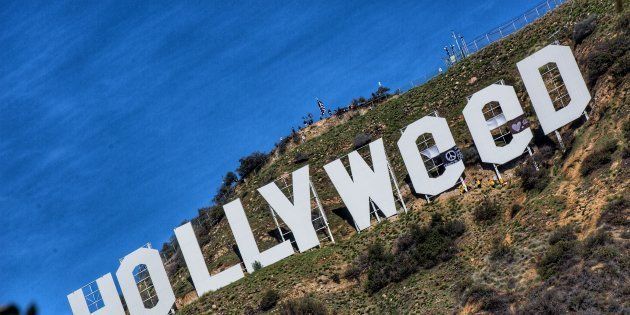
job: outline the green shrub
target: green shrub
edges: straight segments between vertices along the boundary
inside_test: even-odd
[[[583,247],[585,255],[589,256],[591,252],[593,252],[596,248],[604,246],[612,242],[612,238],[608,232],[602,230],[598,230],[587,237],[583,242]]]
[[[331,276],[331,280],[335,283],[339,284],[340,282],[340,278],[338,274],[336,273],[335,273]]]
[[[600,219],[598,220],[598,224],[606,223],[615,226],[630,226],[630,220],[628,219],[630,216],[630,203],[625,196],[620,196],[612,199],[608,201],[602,212]]]
[[[466,230],[466,227],[462,220],[454,220],[446,222],[438,227],[440,233],[451,238],[456,238],[464,234]]]
[[[587,57],[586,63],[587,67],[587,82],[591,88],[594,86],[599,78],[606,73],[614,64],[620,72],[628,71],[619,65],[619,61],[623,61],[627,51],[630,49],[630,36],[624,34],[596,45]]]
[[[500,205],[493,199],[485,197],[479,205],[475,208],[473,213],[474,217],[477,222],[484,222],[492,220],[500,213]]]
[[[324,304],[314,298],[310,296],[289,300],[284,303],[280,305],[280,314],[285,315],[324,315],[328,314],[328,311]]]
[[[570,242],[571,241],[575,241],[576,237],[573,226],[569,225],[565,225],[565,226],[560,227],[554,231],[552,233],[550,236],[548,241],[550,245],[553,245],[559,242],[564,241]]]
[[[279,293],[272,289],[268,289],[268,290],[264,292],[261,299],[259,303],[259,309],[263,311],[267,311],[273,309],[271,308],[275,307],[280,297]]]
[[[612,161],[612,154],[616,151],[618,146],[616,139],[610,139],[596,146],[596,147],[582,162],[580,171],[583,176],[587,176],[594,171],[608,164]]]
[[[236,170],[239,175],[241,179],[244,179],[254,172],[257,171],[268,161],[269,155],[261,152],[255,152],[238,160],[240,164]]]
[[[547,279],[555,275],[562,269],[568,267],[577,253],[577,241],[559,241],[548,248],[538,263],[538,273],[542,279]]]
[[[509,245],[497,238],[494,242],[493,248],[490,253],[490,260],[495,262],[499,261],[512,262],[514,258],[514,249]]]
[[[583,40],[593,33],[597,24],[597,15],[590,15],[589,17],[579,22],[574,26],[573,35],[573,40],[577,46],[578,45],[581,44]]]
[[[546,188],[549,183],[550,179],[548,174],[549,172],[545,166],[541,165],[539,166],[539,170],[536,169],[532,162],[528,161],[527,163],[517,170],[517,176],[519,176],[521,180],[521,187],[526,191],[540,192]]]
[[[368,135],[364,133],[359,133],[361,134],[357,134],[353,142],[353,147],[355,150],[368,144],[371,142],[371,137]]]
[[[262,265],[259,261],[255,261],[252,263],[252,267],[254,271],[255,272],[261,269],[262,269]]]
[[[469,146],[471,147],[466,147],[462,149],[463,159],[465,165],[468,166],[476,165],[477,164],[481,161],[477,149],[473,146]]]
[[[386,249],[380,241],[369,246],[366,253],[358,257],[344,273],[345,278],[358,280],[363,273],[367,273],[367,278],[365,286],[366,293],[374,293],[393,282],[399,282],[414,273],[420,268],[430,268],[443,261],[452,258],[454,240],[465,232],[465,225],[460,221],[444,221],[440,215],[433,215],[430,223],[425,227],[413,225],[408,232],[398,237],[394,243],[394,254]]]

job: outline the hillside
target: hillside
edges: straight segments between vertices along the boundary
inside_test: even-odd
[[[276,228],[268,208],[255,189],[308,163],[312,179],[328,217],[337,244],[323,243],[321,248],[298,254],[258,271],[223,289],[197,298],[179,251],[165,252],[166,266],[178,299],[181,314],[231,313],[253,313],[259,310],[263,293],[271,287],[279,294],[278,306],[271,305],[271,312],[278,312],[280,303],[310,295],[312,304],[323,303],[330,313],[442,313],[578,311],[591,312],[630,312],[628,199],[630,119],[628,112],[630,25],[630,10],[615,12],[614,1],[576,0],[568,2],[536,22],[460,62],[441,75],[403,94],[392,97],[371,109],[354,110],[307,127],[282,150],[276,150],[262,168],[236,184],[231,198],[241,198],[261,251],[278,243],[274,235]],[[535,132],[533,148],[541,170],[533,173],[525,157],[501,169],[505,183],[487,184],[495,172],[475,159],[467,159],[465,177],[471,188],[467,193],[455,188],[427,203],[423,197],[412,195],[405,179],[407,174],[396,146],[402,127],[437,110],[448,122],[458,146],[471,150],[472,141],[462,115],[467,96],[501,79],[514,87],[534,129],[539,127],[516,67],[517,62],[554,41],[571,46],[593,96],[589,110],[590,119],[561,129],[566,151],[558,147],[556,140]],[[373,139],[382,137],[409,211],[359,233],[344,218],[343,203],[323,170],[323,165],[352,151],[354,138],[363,132]],[[466,230],[440,238],[442,247],[426,247],[427,251],[446,249],[450,255],[435,255],[429,263],[374,288],[373,260],[388,268],[392,267],[373,252],[399,250],[404,239],[442,228],[440,221],[463,223]],[[217,207],[196,228],[209,269],[215,272],[239,262],[230,228]],[[576,24],[595,14],[595,29],[574,41],[574,30],[582,31],[585,26]],[[297,153],[308,157],[308,161],[294,162]],[[484,180],[480,188],[474,185],[476,179]],[[358,265],[367,265],[364,269],[351,270]],[[420,233],[414,226],[428,227]],[[610,161],[602,155],[612,153]],[[419,244],[427,245],[421,235]]]

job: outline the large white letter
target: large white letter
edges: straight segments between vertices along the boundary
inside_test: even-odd
[[[200,297],[207,292],[211,291],[215,291],[244,277],[240,264],[235,265],[210,277],[209,273],[197,239],[194,233],[191,223],[187,223],[174,230],[177,240],[182,252],[188,269],[198,295]]]
[[[71,308],[74,315],[88,315],[92,314],[97,315],[124,315],[125,313],[122,304],[114,283],[111,273],[109,273],[96,280],[96,284],[103,302],[104,306],[91,314],[82,289],[77,290],[67,296]],[[90,299],[95,298],[95,296],[91,296]]]
[[[154,249],[144,248],[140,248],[124,257],[116,273],[117,278],[126,302],[129,311],[131,315],[143,314],[144,315],[163,315],[169,312],[175,300],[175,296],[172,289],[166,272],[163,265],[158,251]],[[149,274],[159,302],[153,307],[148,309],[144,306],[143,301],[134,277],[134,269],[140,265],[145,265]]]
[[[309,166],[307,165],[292,173],[293,203],[287,198],[274,182],[268,184],[258,189],[260,193],[273,209],[287,225],[293,234],[300,252],[303,252],[320,244],[318,237],[312,223],[309,178]]]
[[[549,45],[539,51],[517,63],[518,70],[519,70],[535,111],[545,134],[548,134],[556,130],[580,117],[591,99],[591,96],[573,55],[569,46]],[[565,107],[556,111],[539,69],[539,68],[549,63],[555,63],[563,81],[570,98],[569,104]]]
[[[437,148],[439,152],[443,152],[452,148],[456,145],[445,118],[426,116],[407,126],[398,142],[399,149],[416,193],[431,195],[436,195],[447,190],[455,185],[463,172],[465,168],[463,161],[459,161],[454,164],[445,167],[444,173],[435,178],[431,178],[428,173],[425,166],[418,147],[416,143],[418,137],[426,133],[430,133],[434,140]]]
[[[491,130],[501,126],[507,122],[523,114],[523,110],[519,103],[518,98],[512,86],[493,84],[472,95],[463,111],[463,114],[482,161],[488,163],[492,163],[500,165],[504,164],[522,155],[533,136],[530,127],[518,133],[513,134],[513,138],[508,145],[498,147],[494,142]],[[491,121],[486,121],[482,111],[484,106],[489,103],[494,101],[498,102],[503,113]]]
[[[253,264],[257,261],[264,267],[279,261],[293,254],[293,249],[290,241],[285,241],[261,253],[260,252],[249,224],[240,199],[237,199],[223,206],[229,224],[247,270],[250,274],[254,272]]]
[[[356,150],[348,154],[352,176],[350,176],[339,158],[338,159],[324,166],[324,168],[341,197],[352,217],[358,229],[362,230],[370,226],[370,199],[374,202],[387,218],[397,214],[395,202],[393,195],[390,177],[382,138],[369,143],[372,162],[374,170],[370,168]]]

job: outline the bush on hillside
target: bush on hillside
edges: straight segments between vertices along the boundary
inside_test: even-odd
[[[565,225],[565,226],[560,227],[553,231],[548,240],[549,245],[554,245],[560,242],[568,242],[576,240],[576,236],[575,233],[573,226],[569,225]]]
[[[325,315],[329,313],[325,305],[311,296],[307,296],[302,298],[292,299],[287,301],[280,306],[280,315]]]
[[[603,210],[601,216],[598,221],[598,225],[604,223],[609,224],[613,226],[630,226],[630,220],[627,218],[630,218],[630,203],[628,199],[624,196],[618,196],[608,201]]]
[[[368,144],[371,142],[371,137],[368,135],[364,133],[361,133],[355,136],[353,143],[353,147],[355,150]]]
[[[573,263],[578,251],[578,243],[577,238],[572,227],[567,225],[559,228],[553,232],[549,238],[548,242],[550,245],[537,264],[539,274],[543,279],[547,279],[557,274],[560,270],[569,266]]]
[[[309,160],[309,156],[304,153],[300,152],[297,152],[295,155],[294,160],[294,164],[299,164],[305,162]]]
[[[577,45],[581,44],[583,40],[593,33],[597,24],[597,15],[591,15],[583,21],[577,23],[574,27],[573,34],[573,40],[575,43]]]
[[[540,165],[537,171],[532,161],[528,161],[521,167],[517,170],[516,174],[520,177],[521,181],[521,186],[524,191],[540,192],[546,188],[549,183],[550,179],[548,174],[548,170],[544,165]]]
[[[608,164],[612,161],[612,155],[617,149],[617,139],[610,139],[596,146],[596,148],[589,155],[585,157],[582,163],[580,171],[583,176],[587,176],[594,171]]]
[[[493,246],[489,257],[491,261],[497,262],[499,261],[512,262],[514,258],[514,248],[508,244],[504,242],[499,239],[494,239]]]
[[[623,34],[614,38],[596,45],[595,47],[587,57],[586,63],[587,67],[587,82],[590,87],[593,87],[601,76],[607,73],[610,68],[612,67],[616,76],[622,75],[628,71],[627,62],[628,49],[630,51],[630,35],[626,34]]]
[[[266,311],[270,310],[275,307],[280,298],[280,296],[278,292],[272,289],[268,289],[268,290],[264,292],[261,299],[259,303],[259,309],[262,311]]]
[[[478,164],[481,161],[477,149],[473,146],[469,146],[471,147],[466,147],[461,150],[463,155],[463,161],[466,166],[470,166]]]
[[[236,171],[239,175],[241,179],[245,179],[251,174],[257,171],[267,162],[269,157],[267,154],[260,152],[255,152],[238,160],[240,164]]]
[[[434,215],[430,223],[424,227],[413,225],[409,231],[396,239],[392,251],[388,250],[379,242],[370,245],[366,253],[359,256],[345,273],[346,278],[358,280],[363,273],[367,273],[367,279],[365,283],[365,290],[369,293],[375,293],[390,283],[402,281],[421,268],[430,268],[452,257],[454,240],[465,232],[465,227],[461,221],[443,221],[441,216]]]
[[[255,261],[252,263],[252,267],[254,271],[255,272],[256,272],[262,269],[263,267],[260,261]]]
[[[497,201],[488,197],[484,197],[481,203],[474,209],[473,216],[477,222],[484,222],[493,220],[500,212],[500,206]]]
[[[557,274],[561,270],[569,266],[573,263],[578,251],[577,242],[575,241],[560,241],[550,246],[544,254],[538,263],[538,273],[542,279],[548,279]]]

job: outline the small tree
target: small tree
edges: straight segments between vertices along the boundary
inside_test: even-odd
[[[240,164],[236,171],[239,175],[241,179],[245,179],[252,173],[259,170],[266,163],[268,159],[268,155],[264,153],[258,151],[253,153],[248,156],[239,159]]]

